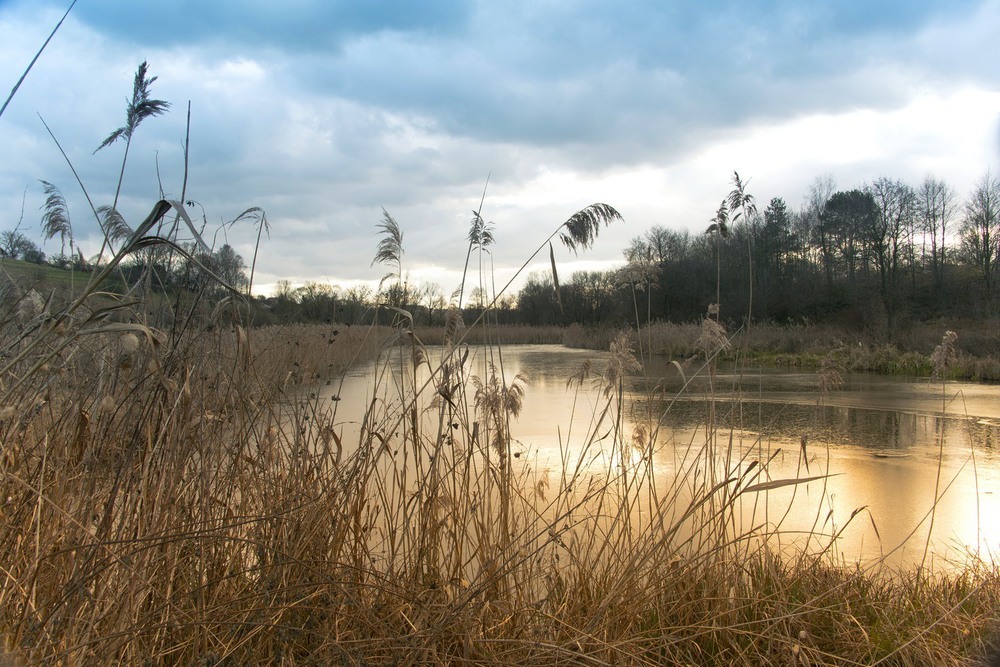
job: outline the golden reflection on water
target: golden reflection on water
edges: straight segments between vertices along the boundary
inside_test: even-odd
[[[814,549],[822,542],[816,535],[838,535],[834,555],[847,562],[885,557],[893,565],[908,566],[922,562],[933,517],[929,562],[941,567],[975,552],[986,558],[1000,547],[1000,460],[995,451],[1000,443],[1000,387],[957,383],[946,384],[943,402],[941,384],[865,375],[847,375],[844,391],[820,395],[815,372],[761,371],[717,374],[710,392],[705,381],[697,378],[678,395],[682,380],[666,366],[648,369],[646,378],[633,383],[628,418],[620,427],[627,443],[636,424],[647,424],[651,414],[660,427],[651,461],[655,484],[667,487],[704,444],[710,401],[715,399],[715,446],[729,451],[735,472],[768,461],[765,481],[828,475],[823,479],[762,492],[763,500],[743,497],[743,529],[762,526],[780,529],[780,543],[800,547],[808,534]],[[599,370],[604,354],[549,346],[510,346],[503,349],[504,374],[509,379],[521,371],[529,377],[522,413],[512,425],[513,452],[541,474],[557,475],[565,460],[575,465],[579,453],[587,446],[586,464],[599,472],[621,464],[621,451],[612,447],[614,420],[598,421],[605,397],[592,381],[570,389],[566,379],[589,359]],[[347,378],[337,413],[340,421],[358,420],[370,398],[371,380],[362,374]],[[639,467],[648,451],[626,448],[625,466]]]

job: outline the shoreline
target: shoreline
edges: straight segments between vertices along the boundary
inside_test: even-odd
[[[820,368],[833,362],[841,372],[873,372],[881,374],[929,378],[934,372],[931,356],[947,330],[959,334],[955,346],[956,357],[943,379],[990,383],[1000,382],[1000,323],[992,321],[960,321],[910,324],[887,341],[862,333],[854,333],[847,328],[824,324],[780,325],[763,323],[754,325],[749,343],[742,339],[740,332],[730,333],[730,347],[719,354],[720,360],[758,364],[770,367]],[[491,342],[501,344],[559,344],[572,348],[607,350],[620,329],[610,326],[592,327],[573,324],[564,327],[515,325],[491,327],[487,334]],[[701,333],[701,324],[656,322],[642,327],[638,336],[633,335],[634,350],[638,359],[647,354],[682,361],[696,354],[696,342]],[[445,327],[417,327],[413,331],[424,344],[441,344],[444,340]],[[484,335],[478,328],[467,335],[466,342],[480,344]]]

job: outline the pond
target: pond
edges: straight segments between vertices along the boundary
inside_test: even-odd
[[[658,485],[667,483],[714,434],[713,442],[723,442],[726,456],[744,469],[767,461],[767,475],[758,481],[813,477],[821,479],[774,489],[766,495],[772,523],[780,517],[782,534],[839,533],[835,555],[848,563],[882,558],[905,567],[921,561],[929,537],[929,557],[937,567],[964,560],[971,551],[987,558],[1000,544],[1000,386],[859,374],[844,374],[841,390],[821,392],[816,370],[721,367],[712,374],[700,362],[679,366],[656,358],[625,382],[626,411],[622,432],[629,435],[637,424],[658,427],[651,459]],[[487,356],[501,367],[508,382],[519,373],[527,377],[523,410],[511,426],[514,454],[537,469],[557,471],[567,453],[579,448],[607,398],[593,379],[569,387],[568,380],[588,363],[599,376],[609,354],[535,344],[502,347],[501,356],[472,347],[469,362],[472,372],[485,377]],[[359,420],[370,400],[375,383],[371,366],[357,369],[331,388],[339,396],[337,419],[348,429]]]

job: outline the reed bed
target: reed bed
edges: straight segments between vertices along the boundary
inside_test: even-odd
[[[720,355],[721,359],[777,366],[817,368],[832,354],[844,370],[915,376],[929,376],[935,373],[929,357],[944,330],[951,329],[963,332],[957,344],[955,361],[947,370],[947,379],[987,382],[1000,382],[1000,323],[993,321],[946,323],[912,323],[895,334],[890,342],[861,337],[849,330],[838,326],[817,324],[783,325],[768,323],[755,323],[748,341],[738,332],[731,348]],[[681,323],[657,322],[642,326],[639,340],[643,353],[678,359],[688,358],[701,332],[701,323]],[[616,332],[609,328],[590,328],[572,324],[565,331],[564,341],[567,346],[591,349],[605,349]]]
[[[603,398],[588,433],[567,434],[563,470],[537,470],[512,454],[508,428],[531,389],[521,378],[504,377],[501,347],[466,343],[457,325],[448,331],[440,356],[432,356],[408,328],[216,328],[171,338],[148,328],[121,326],[86,334],[85,317],[48,326],[45,314],[7,315],[3,331],[8,366],[3,385],[0,536],[0,626],[10,664],[640,664],[960,665],[981,652],[1000,602],[997,569],[975,559],[959,570],[902,572],[837,562],[835,539],[818,529],[805,548],[779,548],[781,524],[743,518],[758,496],[796,482],[769,479],[766,461],[734,454],[725,432],[713,432],[691,450],[676,481],[660,492],[651,481],[655,428],[622,433],[623,379],[637,365],[628,336],[613,340],[607,367],[583,369],[569,392],[596,383]],[[358,428],[348,430],[324,388],[332,376],[369,351],[376,356],[377,390]]]

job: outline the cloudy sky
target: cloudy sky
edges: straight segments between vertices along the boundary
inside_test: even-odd
[[[596,201],[618,208],[626,222],[603,230],[594,249],[577,257],[557,247],[562,270],[606,268],[619,261],[628,241],[653,225],[703,232],[738,170],[762,205],[777,195],[798,210],[816,177],[828,175],[844,190],[886,175],[917,186],[928,174],[943,179],[963,195],[1000,160],[1000,0],[775,1],[413,0],[79,0],[0,119],[0,230],[20,228],[40,242],[41,178],[59,185],[67,197],[78,243],[90,254],[100,248],[96,225],[67,164],[38,116],[48,123],[98,206],[113,200],[124,143],[93,153],[107,135],[121,125],[137,65],[145,60],[154,76],[153,96],[173,104],[167,115],[145,121],[134,134],[120,208],[129,221],[141,221],[159,196],[158,178],[167,197],[181,196],[186,110],[191,107],[190,172],[186,196],[203,206],[212,232],[250,206],[263,207],[272,226],[259,258],[255,283],[266,293],[276,281],[377,282],[387,269],[372,265],[383,206],[404,229],[404,269],[412,282],[437,282],[448,295],[460,283],[469,221],[489,180],[482,216],[495,223],[494,271],[502,284],[570,214]],[[5,98],[68,6],[70,0],[0,0],[0,100]],[[220,230],[216,243],[227,241],[249,260],[256,232],[246,225]]]

